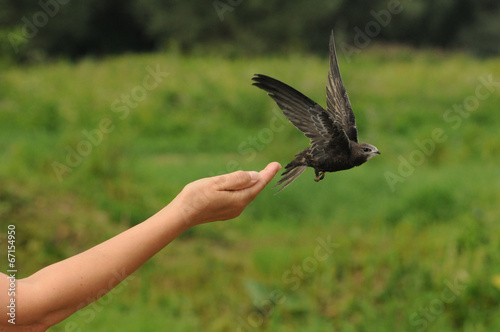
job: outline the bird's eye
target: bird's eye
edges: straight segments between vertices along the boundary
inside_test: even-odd
[[[369,148],[363,148],[363,151],[365,152],[369,152],[372,150]]]

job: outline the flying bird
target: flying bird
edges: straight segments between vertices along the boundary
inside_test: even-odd
[[[317,183],[325,177],[325,172],[334,172],[348,169],[361,165],[376,155],[380,153],[376,147],[370,144],[358,142],[358,132],[353,111],[340,75],[332,31],[330,39],[330,52],[328,82],[326,88],[327,106],[326,110],[308,97],[288,85],[266,75],[256,74],[252,79],[254,85],[266,91],[277,104],[292,124],[310,139],[310,146],[296,155],[294,159],[286,166],[281,178],[275,186],[283,185],[276,193],[277,194],[301,175],[308,166],[314,168]]]

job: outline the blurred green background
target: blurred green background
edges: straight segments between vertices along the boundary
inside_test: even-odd
[[[146,219],[169,202],[186,184],[197,179],[238,169],[258,170],[274,159],[285,166],[309,141],[287,121],[264,91],[251,86],[251,77],[258,72],[284,81],[324,106],[329,32],[335,30],[341,72],[357,118],[360,140],[376,145],[383,154],[356,169],[327,175],[317,184],[311,169],[276,197],[270,185],[236,220],[209,224],[189,230],[106,296],[49,330],[55,331],[500,331],[500,206],[499,154],[500,98],[500,16],[497,1],[275,1],[217,1],[197,4],[177,1],[3,1],[0,24],[0,238],[4,247],[7,225],[16,224],[18,277],[25,277],[47,265],[76,254]]]

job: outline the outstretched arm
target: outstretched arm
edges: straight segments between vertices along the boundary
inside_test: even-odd
[[[187,229],[199,224],[219,220],[236,218],[268,183],[281,167],[278,163],[271,163],[259,173],[239,171],[224,175],[199,180],[188,184],[174,200],[160,211],[145,221],[86,251],[62,261],[51,265],[26,278],[17,281],[16,304],[16,326],[8,323],[4,316],[0,321],[0,331],[8,331],[16,327],[19,332],[23,325],[27,331],[41,331],[63,320],[75,312],[104,295]],[[4,274],[0,274],[0,307],[5,308],[8,304],[7,294],[8,280]]]

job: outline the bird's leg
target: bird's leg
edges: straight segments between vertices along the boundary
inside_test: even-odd
[[[318,182],[324,178],[325,174],[325,172],[323,171],[319,171],[315,169],[315,176],[316,174],[315,182]]]

